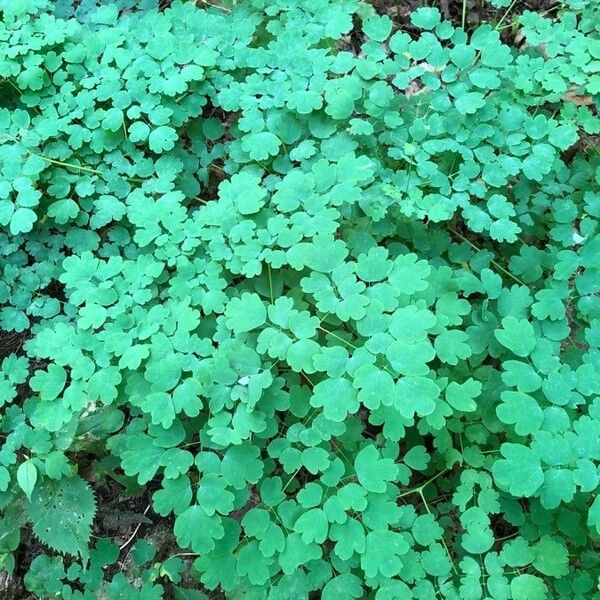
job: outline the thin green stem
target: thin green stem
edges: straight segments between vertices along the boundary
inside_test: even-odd
[[[304,371],[300,371],[300,373],[306,380],[311,388],[311,389],[314,388],[314,384]]]
[[[282,491],[283,493],[288,488],[292,481],[303,467],[303,465],[302,465],[295,470],[287,481],[285,485],[283,486]],[[305,424],[307,426],[308,426],[312,419],[317,413],[317,409],[314,409],[311,414],[307,417]]]
[[[103,173],[97,170],[90,167],[79,165],[73,163],[69,163],[52,159],[43,155],[36,154],[30,151],[28,151],[30,155],[35,156],[44,160],[52,164],[65,167],[100,175],[103,175]]]
[[[517,1],[518,0],[513,0],[513,1],[510,6],[509,6],[500,20],[497,24],[495,28],[496,31],[502,24],[508,15],[515,5]]]
[[[35,156],[49,163],[54,165],[86,172],[102,176],[106,174],[96,169],[94,169],[85,165],[77,165],[77,164],[60,161],[46,156],[45,155],[37,154],[28,150],[28,152],[31,156]],[[126,180],[130,182],[139,183],[144,183],[144,180],[142,179],[124,176]]]
[[[496,268],[515,281],[521,286],[528,287],[523,281],[514,275],[495,260],[490,260],[490,263],[496,267]],[[456,230],[448,226],[448,230],[455,235],[468,244],[477,251],[483,250],[480,248],[471,241]]]
[[[461,26],[464,31],[466,23],[467,4],[467,0],[463,0],[462,3],[462,11],[461,22]]]
[[[452,570],[453,568],[454,573],[458,575],[458,571],[448,547],[442,535],[440,539],[447,555],[452,565]],[[418,492],[428,514],[432,514],[428,504],[423,493],[422,487],[418,491]]]
[[[420,496],[423,503],[428,514],[431,514],[431,511],[427,502],[424,496],[422,489],[420,489],[419,488],[418,493]]]
[[[267,263],[268,276],[269,282],[269,287],[271,304],[273,304],[274,303],[273,290],[272,282],[271,267],[269,263]]]
[[[495,539],[495,543],[505,541],[513,538],[519,535],[520,531],[518,530],[516,531],[503,537],[497,538]]]
[[[415,493],[422,494],[423,489],[428,485],[447,472],[450,468],[445,468],[440,472],[435,475],[421,485],[404,492],[397,497],[401,498]]]
[[[358,349],[358,347],[349,342],[343,338],[321,326],[318,326],[318,329],[330,335],[336,339],[346,344],[350,347],[354,349]]]

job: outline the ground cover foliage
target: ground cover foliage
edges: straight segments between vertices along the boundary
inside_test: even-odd
[[[33,598],[197,599],[218,591],[225,599],[256,598],[529,600],[598,598],[600,411],[600,163],[593,139],[600,131],[596,108],[600,90],[600,10],[596,1],[568,0],[547,16],[525,10],[514,23],[511,13],[466,33],[430,7],[418,8],[404,28],[356,0],[249,0],[207,9],[177,1],[164,11],[145,3],[108,3],[97,11],[88,3],[0,0],[0,327],[2,331],[0,489],[0,555],[3,569],[21,574]],[[166,524],[172,542],[168,549],[153,547],[151,525],[123,544],[103,532],[98,514],[106,487],[125,497],[147,498],[151,521]],[[499,35],[509,27],[519,42],[506,46]],[[36,549],[23,574],[23,545]]]

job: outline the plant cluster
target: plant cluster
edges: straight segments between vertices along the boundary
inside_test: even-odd
[[[600,522],[600,234],[600,161],[592,140],[600,131],[600,11],[597,1],[568,0],[552,15],[524,12],[514,24],[523,40],[518,48],[504,44],[499,33],[512,17],[465,32],[426,6],[415,11],[404,29],[358,0],[248,0],[206,9],[176,0],[164,11],[148,4],[135,11],[115,3],[75,14],[71,2],[0,0],[0,324],[4,357],[0,369],[0,555],[3,568],[13,571],[19,547],[33,536],[43,543],[24,580],[36,598],[152,600],[172,595],[185,600],[219,588],[230,599],[376,599],[525,600],[590,599],[598,594]],[[126,495],[147,495],[154,521],[164,519],[173,535],[173,550],[159,556],[148,540],[135,543],[131,572],[115,574],[125,552],[98,530],[97,505],[107,484]]]

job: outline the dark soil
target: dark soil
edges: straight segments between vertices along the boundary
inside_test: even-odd
[[[462,0],[435,0],[427,2],[426,0],[370,0],[371,4],[381,13],[386,13],[400,26],[405,25],[410,26],[410,13],[421,6],[437,6],[446,19],[452,20],[456,25],[460,25],[462,21],[463,5]],[[502,19],[507,9],[503,8],[497,9],[485,0],[466,0],[465,15],[465,27],[476,26],[482,22],[497,22]],[[560,7],[560,3],[553,0],[518,0],[504,19],[503,23],[509,23],[512,18],[526,11],[544,12]]]

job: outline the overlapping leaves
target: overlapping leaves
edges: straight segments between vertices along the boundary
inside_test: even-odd
[[[110,3],[96,11],[64,2],[54,12],[45,0],[0,1],[0,73],[6,93],[0,113],[1,328],[30,337],[1,363],[2,420],[0,552],[9,568],[26,518],[34,522],[33,533],[53,550],[91,560],[67,569],[59,557],[38,556],[25,583],[37,596],[158,598],[170,588],[186,599],[179,585],[185,568],[208,589],[220,588],[228,597],[304,598],[314,591],[326,598],[590,598],[597,591],[598,471],[600,430],[598,161],[588,137],[597,134],[598,5],[573,3],[554,20],[525,12],[520,21],[527,44],[520,52],[502,43],[494,25],[482,25],[468,35],[428,7],[413,12],[410,34],[359,2],[241,2],[223,11],[175,1],[168,11]],[[187,567],[177,555],[132,576],[144,585],[138,592],[123,575],[104,582],[101,568],[116,561],[117,548],[103,540],[89,548],[96,501],[85,479],[118,482],[126,493],[150,493],[153,514],[173,520],[173,541],[197,559]],[[142,543],[136,547],[136,565],[151,562],[155,554]],[[355,22],[363,23],[355,46],[343,46]]]

